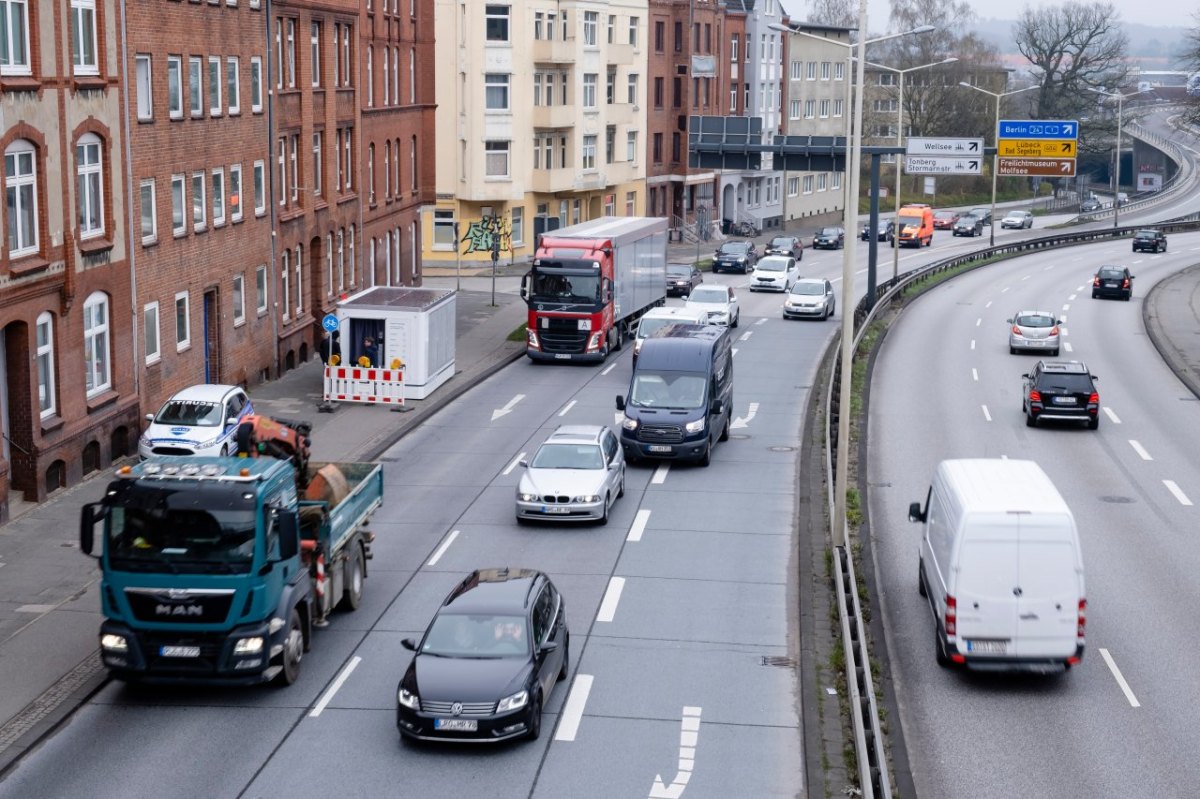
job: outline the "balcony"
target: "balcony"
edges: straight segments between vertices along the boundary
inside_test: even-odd
[[[557,40],[535,39],[532,44],[532,58],[535,64],[572,64],[576,62],[575,40],[571,39],[565,41]]]
[[[641,108],[628,103],[616,103],[604,106],[604,122],[608,125],[637,125],[641,120],[641,116],[640,111],[634,110]]]
[[[535,192],[550,193],[575,190],[576,186],[576,171],[573,167],[548,170],[541,169],[532,171],[529,183],[530,189]]]
[[[638,51],[635,47],[627,43],[614,43],[607,45],[606,59],[609,64],[617,64],[625,66],[635,64]]]
[[[534,106],[531,117],[533,128],[545,129],[568,128],[575,126],[577,115],[575,105],[558,105],[550,106],[540,105]]]

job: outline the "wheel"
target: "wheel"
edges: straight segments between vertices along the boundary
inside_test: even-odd
[[[568,677],[569,667],[569,645],[570,641],[568,632],[564,634],[563,653],[563,659],[558,676],[558,680],[564,680]]]
[[[1036,427],[1036,417],[1032,413],[1026,412],[1025,423],[1027,427]]]
[[[1094,430],[1098,429],[1099,425],[1099,419],[1098,414],[1096,417],[1091,419],[1087,422],[1087,426],[1089,430]]]
[[[945,649],[945,643],[936,623],[934,624],[935,635],[935,658],[938,665],[944,668],[949,668],[952,663]]]
[[[1059,348],[1055,348],[1052,352],[1052,357],[1058,357],[1060,352]]]
[[[289,614],[289,629],[284,641],[283,648],[280,658],[282,669],[276,678],[277,685],[286,686],[295,683],[300,673],[300,664],[303,656],[304,646],[304,637],[299,614],[294,607]]]
[[[1095,299],[1099,296],[1098,295],[1094,290],[1091,295],[1092,300],[1093,299]]]
[[[827,318],[832,317],[836,310],[836,300],[831,300],[829,307],[829,312]]]
[[[526,518],[519,515],[515,516],[518,526],[528,526],[530,520]]]
[[[923,566],[923,562],[919,562],[918,585],[918,590],[921,597],[927,598],[928,594],[925,584],[925,578]]]
[[[730,424],[729,417],[727,416],[719,438],[720,441],[727,441],[729,438]]]
[[[607,525],[609,520],[609,507],[611,499],[611,495],[607,494],[604,497],[602,515],[597,523],[601,526]]]
[[[365,565],[362,547],[355,543],[354,552],[349,565],[350,570],[342,599],[338,608],[345,611],[353,611],[359,608],[362,601]]]
[[[1016,354],[1017,351],[1015,347],[1009,346],[1010,351],[1010,355],[1015,354]]]
[[[739,324],[740,320],[740,309],[739,312],[735,315],[731,325],[732,328],[737,328]]]
[[[698,465],[702,467],[708,467],[711,462],[711,439],[709,439],[706,444],[705,450],[697,462]]]
[[[536,693],[530,712],[530,717],[527,723],[527,739],[530,741],[536,741],[540,735],[542,710],[542,701],[540,693]]]
[[[1131,293],[1126,295],[1123,298],[1124,301],[1130,301],[1132,296]]]
[[[618,498],[625,496],[625,473],[623,468],[622,470],[621,479],[618,494]]]

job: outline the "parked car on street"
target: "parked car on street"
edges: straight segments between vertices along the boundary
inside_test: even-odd
[[[253,412],[251,401],[243,389],[235,385],[202,384],[189,387],[171,396],[155,414],[145,416],[150,423],[138,442],[138,454],[143,459],[158,455],[179,456],[199,455],[204,456],[227,456],[236,450],[235,436],[241,419]]]
[[[955,222],[952,231],[953,236],[978,236],[982,234],[983,228],[983,222],[981,218],[972,214],[967,214],[960,217]]]
[[[934,213],[934,219],[933,221],[935,229],[952,230],[954,223],[962,216],[962,212],[953,210],[942,210]]]
[[[895,224],[893,220],[879,219],[876,228],[876,241],[887,242],[892,240],[894,236]],[[860,239],[864,241],[869,241],[870,237],[870,222],[868,221],[863,223],[860,232]]]
[[[1144,229],[1135,232],[1132,243],[1132,251],[1136,252],[1149,250],[1156,253],[1167,251],[1167,239],[1165,235],[1162,231],[1155,229]]]
[[[813,249],[841,249],[844,245],[845,232],[843,228],[839,226],[828,226],[822,228],[815,234],[812,245]]]
[[[1022,310],[1006,320],[1010,326],[1009,331],[1009,344],[1010,354],[1015,354],[1020,350],[1050,350],[1051,356],[1058,356],[1060,349],[1060,322],[1051,311]]]
[[[803,244],[801,239],[796,236],[785,236],[773,237],[765,246],[764,255],[786,255],[794,258],[798,261],[802,260],[803,250]]]
[[[667,296],[688,296],[694,288],[703,282],[702,274],[694,265],[682,264],[668,264],[666,268],[666,290]]]
[[[1127,301],[1131,299],[1134,276],[1130,273],[1128,267],[1115,265],[1105,265],[1100,267],[1094,277],[1091,292],[1092,298],[1107,297],[1114,297]]]
[[[733,271],[748,274],[752,269],[758,258],[754,242],[746,240],[728,241],[722,244],[716,252],[711,267],[714,274],[724,271]]]
[[[1029,211],[1016,210],[1008,212],[1001,221],[1001,225],[1002,229],[1027,229],[1032,228],[1034,220],[1033,216]]]

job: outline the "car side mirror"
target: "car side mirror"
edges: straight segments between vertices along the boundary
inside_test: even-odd
[[[624,395],[616,395],[616,409],[620,411],[624,411],[626,407]]]
[[[710,405],[710,413],[714,415],[720,415],[724,413],[725,409],[723,401],[719,399],[714,399]]]
[[[522,467],[528,468],[529,463],[527,459],[519,459],[518,464]]]
[[[154,418],[154,414],[146,414],[144,418],[148,421],[153,422]]]
[[[1012,324],[1014,323],[1012,318],[1009,318],[1005,320],[1007,323]]]
[[[1098,376],[1094,375],[1090,375],[1090,376],[1093,381],[1098,381],[1100,378]]]
[[[80,533],[80,549],[84,554],[92,556],[95,543],[95,524],[104,518],[104,509],[102,503],[88,503],[81,508]]]
[[[520,297],[523,299],[528,300],[529,296],[529,287],[530,273],[527,272],[522,278],[520,286]]]
[[[909,507],[908,518],[910,522],[924,522],[926,519],[925,513],[922,511],[920,502],[912,502]]]
[[[539,646],[538,650],[538,654],[543,656],[555,652],[558,647],[558,643],[553,641],[546,641]]]
[[[401,644],[405,649],[416,652],[416,642],[411,638],[406,638],[401,640]]]

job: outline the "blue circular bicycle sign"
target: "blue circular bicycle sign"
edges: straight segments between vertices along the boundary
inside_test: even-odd
[[[334,314],[330,313],[325,315],[322,320],[322,326],[324,330],[330,333],[337,331],[339,326],[338,317]]]

